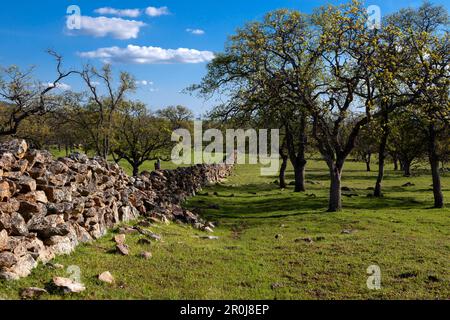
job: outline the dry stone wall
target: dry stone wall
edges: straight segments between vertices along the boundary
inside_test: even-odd
[[[231,173],[232,165],[199,165],[191,167],[142,173],[139,177],[130,177],[116,164],[107,163],[101,158],[90,159],[84,154],[74,154],[65,158],[54,159],[48,151],[29,150],[26,142],[22,140],[15,140],[0,145],[0,278],[13,280],[28,276],[39,262],[46,263],[59,254],[70,254],[78,244],[92,241],[105,235],[108,230],[121,223],[131,221],[143,216],[162,221],[174,220],[192,224],[199,228],[207,228],[205,222],[195,214],[180,207],[183,201],[208,184],[221,181]]]

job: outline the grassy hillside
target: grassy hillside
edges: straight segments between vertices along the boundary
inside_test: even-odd
[[[361,163],[348,163],[345,168],[343,185],[351,189],[344,198],[344,211],[339,213],[326,213],[327,203],[328,175],[323,162],[311,161],[308,165],[307,177],[309,190],[304,194],[293,194],[291,190],[279,190],[272,177],[260,177],[258,166],[241,165],[227,182],[203,190],[201,194],[189,200],[186,206],[198,211],[219,225],[214,235],[218,236],[219,240],[206,240],[196,237],[206,235],[184,225],[156,225],[149,229],[163,236],[163,242],[141,245],[137,243],[139,236],[127,236],[127,243],[131,248],[131,256],[123,257],[110,252],[114,247],[111,234],[99,241],[79,248],[73,255],[58,258],[52,262],[64,265],[64,270],[41,265],[29,278],[16,282],[0,282],[0,298],[18,298],[20,289],[29,286],[44,287],[55,275],[68,276],[66,268],[74,265],[80,268],[82,281],[88,289],[82,294],[70,296],[46,295],[45,299],[293,299],[414,299],[450,298],[450,276],[448,266],[450,255],[450,209],[429,209],[432,204],[431,179],[425,172],[418,176],[403,178],[400,173],[388,171],[385,183],[385,196],[382,200],[366,197],[375,181],[375,172],[367,173]],[[366,289],[367,267],[375,264],[381,268],[381,290],[373,291]],[[95,276],[109,270],[117,280],[114,285],[101,284]],[[450,201],[450,175],[443,177],[445,198]],[[146,261],[137,256],[144,250],[153,252],[153,259]],[[407,181],[415,185],[402,188]],[[294,177],[289,170],[289,179]]]

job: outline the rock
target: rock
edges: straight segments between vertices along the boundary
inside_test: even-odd
[[[106,271],[99,275],[98,278],[99,280],[106,283],[113,284],[115,281],[114,277],[112,275],[109,271]]]
[[[54,263],[49,263],[46,265],[50,268],[55,269],[63,269],[65,268],[64,265],[56,263],[52,264]]]
[[[407,187],[414,186],[416,185],[410,182],[408,182],[404,184],[403,183],[402,187]]]
[[[26,176],[22,176],[17,182],[17,183],[20,187],[20,192],[25,193],[36,191],[36,181],[32,178]]]
[[[79,293],[85,291],[86,289],[84,285],[75,281],[71,279],[59,277],[54,277],[52,283],[53,285],[64,293]]]
[[[32,299],[36,299],[42,296],[43,295],[48,293],[47,290],[35,287],[30,287],[28,288],[22,289],[20,295],[22,299],[27,299],[25,300]]]
[[[56,224],[52,223],[47,217],[37,222],[30,224],[28,228],[30,232],[37,233],[40,238],[45,240],[55,236],[59,236],[64,237],[70,233],[70,229],[68,225],[64,223]]]
[[[59,203],[63,201],[69,197],[64,190],[62,190],[56,187],[48,186],[43,186],[41,187],[40,187],[45,194],[49,201],[53,202],[54,203]]]
[[[32,270],[37,266],[37,261],[29,254],[25,254],[25,255],[18,258],[17,259],[16,263],[11,267],[7,269],[7,271],[13,274],[18,278],[22,278],[26,277],[31,274]]]
[[[8,234],[6,230],[2,230],[1,232],[0,230],[0,252],[5,251],[9,249],[9,238]]]
[[[355,230],[345,229],[341,231],[341,234],[352,234],[354,231]]]
[[[206,240],[219,240],[219,237],[217,236],[202,236],[198,237],[198,238]]]
[[[117,253],[118,253],[124,256],[128,256],[129,254],[129,247],[127,245],[123,244],[118,244],[116,247],[116,249]]]
[[[15,212],[11,214],[11,218],[10,222],[11,226],[11,230],[10,235],[15,236],[24,236],[28,235],[28,231],[25,220],[24,219],[21,214]]]
[[[13,253],[9,252],[0,252],[0,269],[5,268],[9,268],[16,264],[17,263],[17,259]]]
[[[280,234],[276,234],[278,235],[275,235],[275,239],[279,240],[283,238],[284,237]]]
[[[1,181],[0,184],[0,201],[3,202],[8,201],[11,197],[12,195],[10,189],[10,184],[6,181]]]
[[[139,233],[139,231],[133,228],[129,227],[122,227],[118,229],[118,232],[121,234],[134,234]]]
[[[117,245],[121,245],[125,244],[126,239],[126,235],[124,234],[118,234],[120,235],[116,235],[113,240],[114,240]]]
[[[146,260],[150,260],[152,257],[152,253],[150,252],[142,252],[140,256]]]
[[[272,284],[271,285],[271,289],[273,290],[283,287],[283,284],[279,283],[274,283]]]
[[[48,202],[48,200],[44,191],[36,191],[32,193],[34,195],[36,203],[37,202],[41,202],[39,203],[47,204]]]
[[[203,227],[203,231],[210,233],[213,233],[215,231],[209,227],[205,227],[204,229]]]
[[[308,237],[306,238],[299,238],[294,241],[297,242],[303,242],[310,243],[314,243],[314,240],[312,238]]]
[[[140,238],[142,239],[139,239],[137,243],[141,245],[151,245],[151,241],[149,239],[145,238]]]
[[[18,211],[26,221],[28,221],[34,216],[44,216],[47,212],[46,206],[41,203],[35,203],[27,201],[20,201],[20,206]]]
[[[25,154],[26,154],[28,149],[28,145],[25,140],[14,139],[2,145],[2,150],[7,150],[7,151],[12,153],[16,158],[20,159],[24,158]]]
[[[162,237],[161,236],[154,233],[150,231],[142,229],[143,228],[135,227],[136,230],[143,235],[144,235],[152,239],[157,241],[161,241],[162,239]]]

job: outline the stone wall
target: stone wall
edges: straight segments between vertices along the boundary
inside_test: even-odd
[[[77,154],[55,160],[48,151],[29,150],[25,141],[14,140],[0,146],[0,279],[15,279],[28,276],[33,268],[40,262],[46,263],[57,255],[71,253],[78,244],[92,241],[105,235],[107,231],[119,223],[131,221],[143,216],[162,221],[175,220],[193,224],[197,228],[206,228],[205,222],[192,212],[183,209],[180,205],[182,201],[210,183],[219,182],[231,173],[232,165],[204,165],[153,172],[144,172],[137,178],[128,176],[117,164],[106,163],[102,158],[88,159],[87,155]]]

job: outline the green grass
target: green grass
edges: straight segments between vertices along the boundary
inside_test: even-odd
[[[65,296],[50,294],[42,297],[46,299],[416,299],[450,299],[449,273],[450,249],[450,209],[430,209],[432,204],[431,177],[423,171],[419,176],[404,178],[400,173],[388,171],[384,185],[385,197],[381,199],[368,198],[369,188],[374,186],[376,172],[366,173],[362,163],[348,162],[344,170],[343,185],[351,188],[360,196],[350,198],[344,197],[344,211],[337,213],[327,213],[328,174],[323,162],[309,161],[307,179],[320,184],[309,184],[307,194],[295,194],[290,190],[279,190],[272,177],[261,177],[257,166],[243,165],[238,167],[234,175],[225,182],[205,189],[196,197],[189,200],[185,205],[219,224],[215,233],[220,240],[204,240],[193,237],[204,234],[185,225],[155,225],[151,230],[162,235],[164,240],[148,247],[136,244],[140,236],[127,236],[127,242],[131,248],[131,256],[123,257],[110,252],[114,247],[111,234],[92,244],[81,246],[70,256],[57,257],[54,262],[67,266],[76,265],[81,269],[81,279],[88,289],[82,294]],[[40,265],[29,278],[14,282],[0,282],[0,298],[14,299],[19,297],[19,289],[30,286],[44,287],[55,275],[70,276],[65,269],[56,270]],[[382,273],[381,290],[373,291],[366,287],[368,265],[379,265]],[[113,285],[101,284],[95,276],[108,269],[118,281]],[[450,198],[450,175],[443,177],[444,192],[448,202]],[[154,258],[148,261],[139,258],[138,254],[143,250],[152,251]],[[401,187],[405,182],[412,182],[415,186]],[[305,238],[313,238],[313,244],[299,239]],[[341,234],[344,229],[352,230],[352,234]],[[207,209],[214,204],[220,209]],[[291,169],[289,179],[294,179]]]

